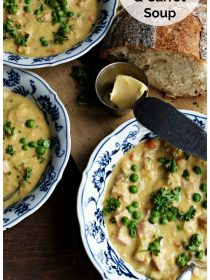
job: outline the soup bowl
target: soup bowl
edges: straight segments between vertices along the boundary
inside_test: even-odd
[[[25,68],[29,69],[36,68],[41,68],[45,67],[54,66],[74,60],[82,56],[95,46],[104,38],[108,31],[111,25],[115,15],[117,7],[118,0],[100,0],[97,2],[101,2],[101,6],[97,21],[90,33],[84,40],[73,47],[61,53],[45,57],[37,57],[39,58],[32,57],[28,57],[17,54],[15,54],[4,51],[3,58],[4,64],[5,64],[19,68]]]
[[[8,66],[4,66],[3,73],[3,84],[4,88],[28,98],[43,112],[47,122],[48,122],[51,132],[54,145],[52,152],[52,156],[50,161],[36,188],[29,194],[26,197],[14,204],[5,208],[3,212],[3,225],[4,229],[12,227],[36,211],[45,203],[52,193],[62,176],[64,170],[69,158],[71,146],[70,133],[70,124],[67,112],[56,94],[42,78],[35,74],[26,70],[18,69]]]
[[[149,280],[149,278],[136,272],[132,266],[122,259],[110,240],[103,215],[103,203],[109,179],[115,166],[125,153],[126,152],[139,143],[144,140],[156,137],[151,131],[144,127],[134,119],[131,119],[121,125],[113,132],[100,142],[90,157],[88,164],[83,174],[81,183],[78,194],[77,203],[77,211],[80,227],[82,240],[87,254],[95,267],[97,268],[103,279],[118,280],[136,279],[143,280]],[[207,120],[205,115],[192,111],[180,110],[184,114],[205,130],[206,130]]]

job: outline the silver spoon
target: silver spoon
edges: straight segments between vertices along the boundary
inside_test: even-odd
[[[207,264],[203,262],[199,262],[196,260],[197,261],[192,261],[186,268],[182,273],[177,279],[178,280],[190,280],[193,274],[193,272],[196,267],[198,268],[205,269],[207,268]]]

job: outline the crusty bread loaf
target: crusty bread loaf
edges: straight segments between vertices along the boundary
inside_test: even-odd
[[[156,27],[142,23],[130,16],[126,11],[122,11],[115,19],[111,29],[103,42],[103,46],[101,52],[101,57],[114,61],[125,60],[135,64],[144,70],[148,76],[149,84],[153,87],[165,93],[171,97],[206,95],[206,77],[206,4],[200,4],[192,14],[183,20],[170,26]]]

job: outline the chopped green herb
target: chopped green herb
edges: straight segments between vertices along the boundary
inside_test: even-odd
[[[66,40],[68,40],[68,35],[67,35],[71,29],[72,28],[68,25],[64,23],[65,24],[62,24],[59,28],[57,32],[53,32],[54,36],[54,43],[57,44],[64,44],[62,43]]]
[[[32,10],[31,6],[24,6],[23,8],[25,12],[30,13],[32,12]]]
[[[188,169],[185,169],[183,172],[182,177],[186,179],[187,180],[189,180],[190,174],[190,173]]]
[[[104,208],[103,209],[103,213],[105,216],[108,215],[112,214],[116,211],[119,206],[120,208],[120,203],[119,199],[116,199],[112,197],[110,197],[106,199]]]
[[[186,253],[182,253],[178,255],[176,259],[176,264],[182,268],[186,266],[189,260],[189,255]]]
[[[5,150],[6,154],[10,154],[8,155],[13,156],[15,153],[14,149],[12,145],[8,145],[6,149]]]
[[[166,158],[162,157],[161,157],[157,160],[160,162],[161,162],[165,170],[166,171],[170,173],[174,173],[178,171],[178,166],[177,168],[176,160],[174,159],[170,160]]]
[[[25,173],[24,177],[23,177],[25,181],[29,181],[27,180],[30,179],[32,175],[32,168],[31,167],[27,167],[25,171]]]
[[[204,251],[201,250],[201,251],[196,252],[195,257],[200,260],[202,259],[204,255]]]
[[[18,7],[15,0],[5,0],[4,4],[3,5],[3,6],[6,10],[8,14],[15,14],[17,11]]]
[[[72,70],[71,76],[76,79],[79,83],[81,85],[83,85],[88,84],[89,78],[90,78],[88,73],[86,69],[83,67],[78,66],[74,66],[73,65]]]
[[[148,250],[152,256],[158,256],[158,255],[160,252],[160,241],[161,241],[163,237],[161,236],[158,237],[158,238],[153,241],[154,242],[149,243]]]
[[[9,121],[5,123],[3,127],[4,133],[9,136],[13,136],[14,135],[14,131],[15,127],[13,127],[11,122]]]
[[[31,4],[32,0],[24,0],[25,4],[28,4],[26,5]]]
[[[38,17],[41,15],[45,8],[44,4],[42,2],[40,6],[40,7],[34,11],[34,14]]]
[[[27,46],[27,41],[29,37],[29,34],[26,34],[22,35],[17,36],[19,37],[16,36],[15,42],[17,46]]]
[[[187,212],[182,214],[183,213],[179,213],[179,217],[178,217],[180,221],[189,221],[194,218],[196,212],[196,208],[195,210],[194,206],[190,206]]]
[[[202,241],[201,236],[198,234],[193,234],[190,239],[189,242],[189,243],[186,247],[187,250],[193,251],[197,252],[199,249],[200,244],[201,246]]]

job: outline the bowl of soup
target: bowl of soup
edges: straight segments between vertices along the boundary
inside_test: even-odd
[[[42,78],[35,74],[21,69],[13,68],[9,66],[4,66],[3,73],[3,84],[4,88],[3,99],[3,193],[4,206],[3,215],[4,229],[10,228],[34,212],[45,203],[52,193],[61,178],[69,157],[71,148],[70,131],[70,124],[67,112],[56,94]]]
[[[207,201],[206,162],[173,146],[159,138],[132,118],[123,124],[101,142],[94,151],[83,174],[82,180],[78,194],[77,211],[80,224],[82,240],[87,254],[104,279],[166,279],[175,280],[191,261],[206,264],[207,258]],[[181,110],[184,114],[204,129],[206,129],[206,116],[196,112]],[[204,280],[207,276],[207,270],[196,268],[193,274],[192,280]]]
[[[4,15],[3,34],[4,62],[5,64],[21,68],[37,68],[53,66],[73,60],[83,55],[102,40],[110,27],[116,11],[117,4],[117,0],[83,0],[53,1],[49,0],[37,1],[16,1],[12,2],[8,0],[4,0]]]

